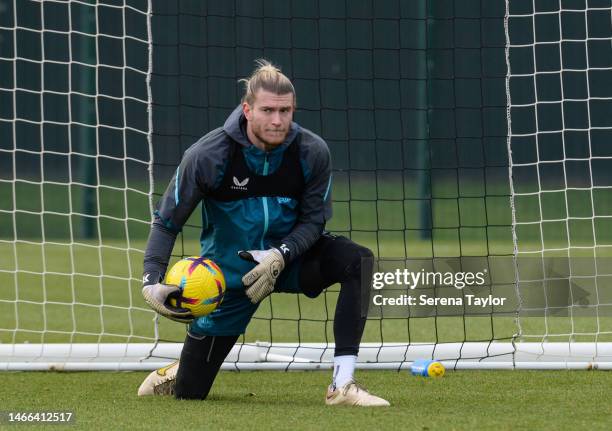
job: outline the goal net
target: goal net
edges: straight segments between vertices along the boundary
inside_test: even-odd
[[[609,1],[479,1],[464,3],[448,1],[209,2],[93,1],[13,1],[0,3],[0,357],[0,369],[149,369],[166,364],[179,356],[186,327],[154,315],[141,298],[142,260],[153,209],[187,148],[208,131],[221,125],[239,102],[242,90],[237,80],[250,74],[256,58],[264,57],[281,66],[294,83],[298,98],[297,122],[324,137],[332,152],[334,216],[326,228],[373,249],[379,274],[404,269],[423,274],[485,273],[483,286],[457,288],[439,280],[415,290],[399,282],[371,292],[386,298],[426,295],[462,303],[458,306],[435,302],[415,308],[372,301],[358,363],[361,368],[403,369],[419,358],[436,358],[451,368],[609,368],[612,361],[612,237],[612,153],[609,144],[612,133],[612,6]],[[339,286],[332,286],[316,299],[276,293],[263,301],[245,333],[224,363],[226,369],[313,369],[331,367],[334,347],[333,320]],[[197,209],[177,239],[171,261],[199,253],[200,214]],[[506,298],[505,304],[485,302],[486,298]]]
[[[611,275],[612,239],[609,233],[612,226],[612,150],[609,144],[612,132],[612,6],[610,1],[510,2],[507,7],[506,31],[507,55],[508,145],[510,160],[512,213],[517,290],[521,303],[517,324],[520,339],[541,344],[541,351],[554,342],[567,342],[565,356],[580,356],[579,349],[590,346],[594,355],[609,363],[610,355],[612,295]]]
[[[2,100],[0,119],[0,328],[3,369],[18,361],[43,361],[42,369],[54,361],[61,363],[74,354],[86,363],[103,354],[105,343],[119,343],[125,352],[131,343],[155,341],[152,316],[140,299],[140,283],[144,243],[151,217],[151,100],[150,85],[152,53],[149,3],[145,1],[122,2],[58,1],[10,1],[0,3],[0,96]],[[84,355],[78,351],[85,345],[94,348]],[[52,356],[57,347],[63,354]],[[116,359],[126,355],[118,351]]]

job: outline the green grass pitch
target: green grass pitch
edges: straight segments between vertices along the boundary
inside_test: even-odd
[[[392,404],[389,408],[374,409],[324,406],[324,393],[330,379],[330,372],[313,372],[221,372],[206,401],[177,401],[170,397],[137,398],[136,390],[146,373],[139,372],[41,373],[11,372],[3,373],[2,411],[74,411],[77,422],[69,426],[52,426],[51,429],[195,429],[218,430],[236,429],[271,430],[355,429],[468,430],[547,430],[572,429],[607,430],[612,427],[612,373],[596,371],[470,371],[448,372],[442,380],[410,376],[408,372],[358,371],[358,377],[373,392],[389,399]],[[42,429],[39,425],[17,429]],[[0,428],[11,429],[4,422]]]
[[[53,425],[52,429],[255,429],[374,429],[455,430],[612,429],[612,373],[597,371],[450,371],[440,380],[411,377],[408,372],[359,371],[357,376],[370,390],[392,401],[388,409],[327,408],[324,404],[324,394],[331,377],[328,372],[222,372],[207,401],[177,401],[169,397],[138,398],[135,393],[146,372],[4,372],[0,411],[74,411],[77,423],[66,427]],[[0,249],[0,342],[150,342],[154,336],[151,311],[146,307],[140,293],[140,277],[146,225],[132,222],[128,224],[132,249],[126,252],[125,223],[104,219],[101,224],[101,247],[89,247],[86,240],[76,239],[82,245],[68,246],[66,217],[47,217],[43,226],[38,215],[21,214],[16,220],[19,239],[34,242],[11,245],[13,218],[0,217]],[[426,241],[415,231],[403,231],[418,221],[418,208],[409,201],[395,209],[396,202],[338,203],[332,229],[343,233],[354,227],[353,239],[374,249],[379,256],[440,256],[502,254],[512,253],[506,197],[480,202],[484,199],[456,198],[456,194],[434,202],[433,226],[444,227]],[[246,333],[245,340],[333,342],[333,313],[338,288],[334,288],[314,301],[295,295],[274,295],[261,306]],[[506,341],[518,330],[512,318],[457,317],[405,319],[370,319],[363,341],[425,342]],[[598,341],[610,341],[612,318],[569,318],[557,317],[546,320],[535,318],[522,322],[525,334],[564,334],[547,341],[568,341],[571,333],[576,341],[594,341],[592,333],[600,332]],[[174,253],[197,254],[198,228],[186,227]],[[159,334],[163,340],[183,341],[185,328],[162,318]],[[123,201],[100,194],[99,212],[123,217]],[[128,198],[127,213],[139,219],[146,219],[146,200],[134,195]],[[64,209],[63,193],[44,191],[50,203]],[[477,229],[462,229],[460,221],[467,217],[484,227]],[[13,202],[13,196],[0,186],[0,202]],[[45,245],[39,243],[42,227],[57,236],[47,236]],[[553,234],[553,245],[564,245],[568,240]],[[353,197],[343,193],[341,183],[335,196],[347,200]],[[43,425],[19,426],[19,429],[42,429]],[[36,190],[21,190],[18,196],[28,196]],[[604,228],[597,228],[598,237],[607,238]],[[487,228],[485,220],[500,227]],[[551,211],[561,206],[548,204]]]

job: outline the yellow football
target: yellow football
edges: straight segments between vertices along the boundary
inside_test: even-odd
[[[226,289],[225,280],[222,271],[212,260],[197,256],[184,258],[174,264],[166,276],[165,284],[178,286],[181,290],[174,295],[169,296],[167,302],[174,307],[184,308],[190,310],[195,317],[199,317],[207,315],[214,311],[222,301]]]

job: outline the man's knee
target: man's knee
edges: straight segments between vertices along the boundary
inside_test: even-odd
[[[363,275],[371,273],[373,265],[374,256],[371,250],[344,237],[337,237],[334,242],[333,246],[329,248],[323,260],[324,264],[324,271],[337,282],[347,281],[351,279],[360,279]]]
[[[308,252],[301,267],[299,283],[301,291],[310,298],[315,298],[326,288],[334,284],[360,280],[364,277],[371,278],[373,263],[373,253],[367,248],[356,243],[345,237],[325,233],[316,244]]]
[[[206,399],[208,393],[203,394],[198,388],[186,388],[183,386],[179,387],[178,385],[175,390],[175,399],[180,400],[202,400]]]

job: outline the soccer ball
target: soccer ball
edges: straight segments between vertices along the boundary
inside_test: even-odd
[[[203,257],[195,256],[185,258],[177,262],[168,272],[165,280],[165,284],[178,286],[180,291],[170,295],[166,302],[173,307],[184,308],[190,310],[195,318],[207,315],[214,311],[221,302],[224,295],[226,286],[224,277],[220,268],[212,261]]]

